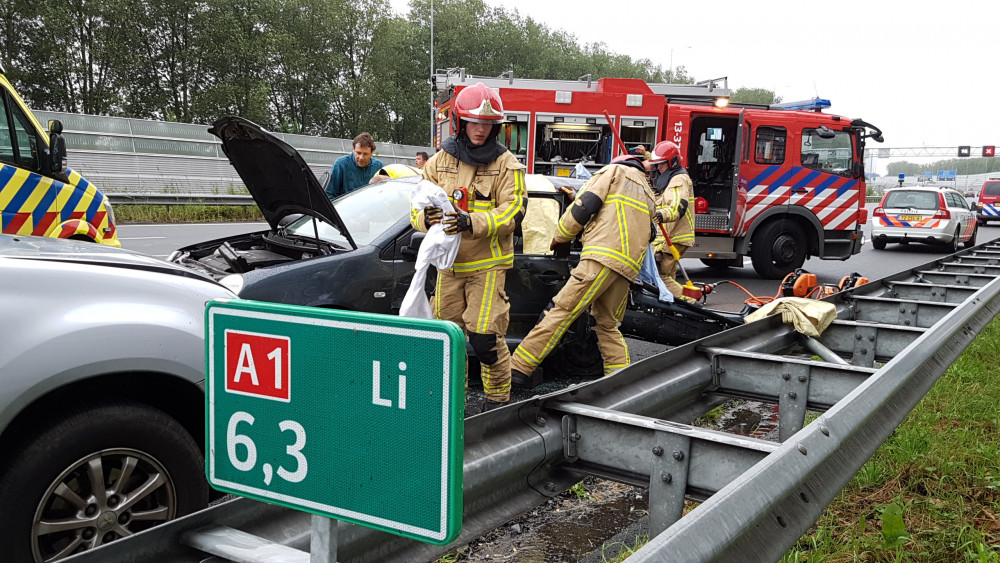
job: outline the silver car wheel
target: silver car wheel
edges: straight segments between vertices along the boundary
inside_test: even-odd
[[[82,550],[88,550],[172,519],[177,509],[176,490],[162,463],[140,451],[129,449],[114,449],[96,452],[67,467],[49,487],[36,510],[32,526],[32,547],[36,561],[47,561],[60,559]]]

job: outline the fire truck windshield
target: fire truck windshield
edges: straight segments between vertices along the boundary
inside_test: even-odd
[[[834,135],[830,137],[828,132],[824,132],[827,138],[820,137],[816,129],[804,129],[802,133],[801,160],[801,166],[830,173],[847,176],[851,174],[853,160],[851,135],[847,132],[841,131],[833,131]]]

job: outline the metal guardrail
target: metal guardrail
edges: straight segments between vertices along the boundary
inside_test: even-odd
[[[464,514],[462,535],[449,546],[434,546],[352,525],[339,526],[339,561],[431,560],[470,541],[561,493],[588,474],[649,487],[650,542],[631,557],[637,561],[776,560],[814,523],[826,506],[988,321],[1000,312],[1000,245],[990,242],[827,298],[837,304],[838,318],[818,340],[808,341],[775,317],[740,326],[645,359],[607,377],[466,419]],[[310,514],[244,499],[236,499],[74,557],[70,561],[203,561],[207,544],[236,561],[307,561],[311,535]],[[780,443],[694,427],[686,424],[731,396],[778,403]],[[684,498],[705,502],[681,518]],[[827,412],[803,428],[807,409]],[[406,479],[405,460],[400,460],[400,479]],[[265,554],[273,546],[274,559]]]
[[[250,195],[221,194],[160,194],[138,193],[116,193],[106,195],[113,206],[124,205],[204,205],[227,206],[253,206],[257,204]]]
[[[157,192],[167,189],[185,193],[210,194],[234,188],[242,189],[244,184],[223,153],[220,140],[208,132],[209,125],[170,122],[36,110],[35,115],[44,123],[56,118],[63,123],[69,158],[69,165],[105,192]],[[353,139],[344,139],[281,133],[272,133],[296,149],[318,177],[330,169],[335,160],[351,152]],[[428,147],[390,143],[376,142],[376,156],[386,164],[399,163],[412,164],[417,151],[435,152]]]

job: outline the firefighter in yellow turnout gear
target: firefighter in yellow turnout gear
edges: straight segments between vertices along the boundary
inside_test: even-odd
[[[595,330],[604,363],[604,372],[608,374],[630,363],[627,346],[617,326],[623,318],[630,287],[637,277],[651,238],[651,223],[654,213],[655,202],[640,159],[633,156],[619,156],[593,176],[577,195],[574,202],[560,218],[551,249],[568,244],[582,231],[582,250],[579,263],[573,270],[567,283],[553,299],[541,320],[529,333],[512,355],[511,366],[515,379],[528,381],[531,374],[559,342],[569,326],[589,308],[596,321]]]
[[[675,279],[678,268],[678,262],[688,248],[695,244],[695,214],[686,212],[693,202],[693,184],[685,169],[680,166],[680,154],[677,145],[669,141],[663,141],[658,143],[648,157],[647,163],[653,167],[652,174],[653,190],[657,199],[655,221],[663,225],[677,254],[672,253],[665,239],[657,229],[655,245],[655,256],[660,276],[664,283],[676,300],[695,301],[683,295],[683,287]]]
[[[523,214],[526,202],[524,167],[507,149],[496,142],[503,116],[503,110],[499,96],[480,82],[463,90],[457,96],[453,116],[458,121],[456,134],[444,140],[441,150],[426,162],[422,171],[426,179],[442,187],[455,204],[467,200],[468,212],[442,212],[441,208],[431,207],[410,213],[413,227],[424,232],[433,224],[441,222],[448,233],[461,233],[461,242],[452,270],[438,271],[436,287],[430,304],[436,318],[455,322],[465,331],[479,361],[486,400],[484,411],[510,402],[510,374],[509,353],[505,340],[509,319],[509,303],[505,291],[506,271],[513,266],[513,235],[516,223]]]

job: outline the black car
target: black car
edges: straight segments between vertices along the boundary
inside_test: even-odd
[[[228,116],[217,121],[209,131],[221,138],[224,150],[260,208],[271,229],[192,245],[175,251],[169,260],[211,275],[245,299],[397,315],[413,275],[417,250],[424,235],[410,227],[410,194],[420,176],[390,179],[357,189],[331,202],[313,173],[295,149],[247,120]],[[556,188],[569,185],[575,192],[584,182],[578,179],[527,175],[528,200],[525,218],[515,233],[515,263],[507,275],[506,289],[511,305],[508,345],[515,346],[537,321],[544,308],[562,286],[579,258],[578,248],[567,258],[556,258],[548,249],[559,216],[570,200]],[[667,344],[681,344],[740,322],[739,317],[659,303],[651,295],[636,290],[621,331],[632,336]],[[604,370],[589,316],[580,317],[543,365],[543,369],[597,376]],[[433,268],[427,282],[428,295],[433,290]]]

